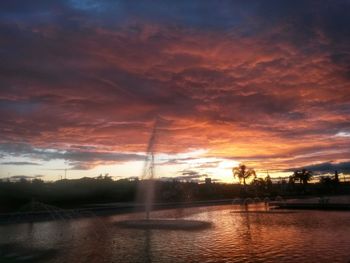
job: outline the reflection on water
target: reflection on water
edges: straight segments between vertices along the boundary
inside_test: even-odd
[[[124,229],[116,227],[113,223],[120,220],[133,219],[141,215],[135,214],[35,223],[0,226],[0,260],[11,262],[38,262],[143,262],[348,262],[350,258],[350,212],[303,211],[294,213],[266,212],[264,206],[250,205],[248,211],[244,211],[244,207],[237,205],[225,206],[177,209],[154,212],[153,217],[162,218],[183,218],[210,221],[214,223],[212,228],[199,231],[187,231]]]

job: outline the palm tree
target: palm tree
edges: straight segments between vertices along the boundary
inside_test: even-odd
[[[254,178],[256,178],[256,174],[254,170],[252,169],[248,169],[245,164],[241,164],[237,167],[235,167],[232,169],[233,175],[234,178],[238,177],[240,184],[243,180],[243,185],[246,186],[246,180],[251,177],[254,176]]]
[[[303,185],[307,185],[308,181],[310,181],[310,180],[312,177],[313,176],[311,171],[305,170],[307,169],[301,169],[303,170],[298,170],[294,172],[293,176],[295,180],[299,180]]]

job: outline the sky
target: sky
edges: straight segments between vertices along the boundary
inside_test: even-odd
[[[154,147],[157,177],[202,180],[206,175],[221,182],[237,182],[232,176],[231,168],[243,162],[264,177],[267,173],[274,177],[289,175],[293,169],[306,167],[317,172],[329,172],[337,169],[344,173],[350,172],[350,0],[289,0],[211,1],[201,0],[183,1],[75,0],[37,1],[12,0],[0,2],[0,178],[15,176],[39,177],[45,180],[56,180],[63,176],[66,168],[68,178],[93,177],[107,173],[115,178],[141,177],[148,143],[156,118],[160,118]]]

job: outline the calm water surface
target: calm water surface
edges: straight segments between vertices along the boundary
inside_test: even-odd
[[[141,214],[133,214],[57,221],[0,226],[0,262],[69,262],[73,263],[88,262],[240,262],[350,262],[350,212],[296,211],[278,213],[270,212],[262,213],[253,211],[265,209],[255,205],[250,206],[248,212],[242,212],[243,206],[223,206],[164,210],[152,213],[153,217],[160,218],[179,218],[205,220],[213,223],[213,228],[197,231],[161,230],[139,230],[123,229],[114,225],[116,221],[141,217]]]

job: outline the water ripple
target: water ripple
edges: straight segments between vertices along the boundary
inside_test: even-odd
[[[23,252],[53,249],[60,251],[44,262],[70,262],[74,263],[87,262],[203,262],[328,262],[348,262],[350,258],[350,213],[343,212],[302,211],[294,213],[271,213],[262,210],[258,207],[254,207],[247,211],[241,211],[241,206],[227,206],[175,209],[154,212],[152,215],[157,218],[180,218],[210,221],[214,224],[212,228],[199,231],[158,230],[124,229],[116,227],[114,223],[121,220],[132,219],[143,216],[139,214],[120,215],[109,217],[101,217],[97,220],[92,218],[30,224],[25,224],[0,227],[0,246],[10,243],[23,248],[22,254],[28,255]],[[20,256],[22,251],[16,251]]]

